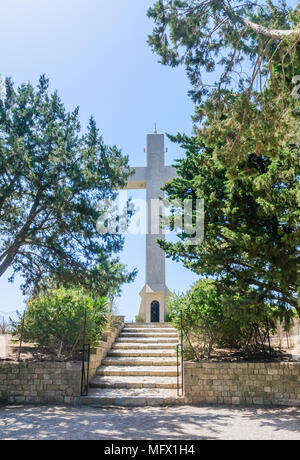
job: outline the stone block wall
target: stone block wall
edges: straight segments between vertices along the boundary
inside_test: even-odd
[[[91,350],[90,363],[89,379],[91,380],[96,374],[97,369],[101,365],[102,361],[106,356],[108,351],[110,350],[112,345],[120,333],[124,326],[125,317],[121,316],[117,316],[113,318],[112,324],[109,330],[104,333],[105,340],[99,343],[98,347]]]
[[[27,362],[6,362],[4,361],[0,363],[0,402],[5,403],[70,403],[74,401],[74,398],[80,395],[81,373],[81,363],[41,362],[43,363]]]
[[[81,362],[16,362],[0,361],[0,403],[7,404],[29,403],[34,404],[68,404],[78,402],[81,391],[81,378],[82,366]],[[104,333],[105,340],[98,345],[100,346],[92,350],[90,361],[90,378],[93,378],[102,361],[124,325],[124,317],[115,317],[109,330]]]
[[[286,363],[207,363],[185,362],[184,369],[185,399],[187,403],[234,404],[243,404],[250,405],[255,404],[278,405],[300,405],[300,362]]]

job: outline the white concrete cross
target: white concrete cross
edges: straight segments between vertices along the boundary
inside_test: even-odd
[[[145,318],[146,322],[164,322],[166,313],[166,299],[170,293],[166,285],[165,260],[165,254],[156,241],[166,239],[162,229],[157,228],[157,233],[153,234],[153,227],[155,227],[153,219],[157,219],[157,213],[154,214],[153,204],[164,193],[160,190],[166,182],[176,177],[176,171],[174,167],[165,165],[165,158],[164,135],[158,134],[147,135],[147,167],[135,167],[135,173],[131,177],[127,185],[126,189],[146,189],[147,213],[146,257],[146,279],[145,286],[140,293],[141,299],[140,315]]]

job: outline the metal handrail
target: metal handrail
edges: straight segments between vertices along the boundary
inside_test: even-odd
[[[184,396],[184,365],[183,356],[184,352],[183,339],[183,322],[182,313],[181,311],[180,326],[180,343],[177,344],[177,393],[178,397],[180,397]],[[181,367],[181,387],[180,389],[180,384],[179,367]],[[181,361],[179,364],[179,349],[181,349]]]
[[[90,344],[85,344],[82,351],[83,356],[82,357],[82,366],[81,387],[81,396],[88,396],[89,390],[89,380],[90,360],[90,356],[91,348]]]
[[[90,357],[90,353],[91,349],[90,344],[86,344],[86,338],[87,316],[87,311],[85,311],[84,315],[83,336],[83,340],[82,361],[82,365],[81,386],[81,396],[88,396],[89,388],[89,377]],[[86,367],[86,363],[87,361],[87,365]]]
[[[182,397],[184,394],[184,387],[183,389],[184,383],[184,373],[183,364],[183,345],[181,344],[177,344],[177,395],[178,397]],[[181,349],[181,364],[179,361],[179,349]],[[180,376],[179,369],[181,366],[181,388],[180,385]]]

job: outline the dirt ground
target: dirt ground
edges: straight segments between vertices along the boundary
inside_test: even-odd
[[[9,335],[0,335],[0,360],[17,361],[19,354],[19,343]],[[35,360],[40,359],[42,360],[47,359],[47,356],[34,353],[36,350],[36,345],[29,343],[22,343],[21,352],[20,357],[21,361]],[[215,350],[212,355],[211,360],[214,361],[240,361],[241,357],[239,353],[234,353],[234,351],[224,350]],[[282,350],[282,352],[278,354],[277,359],[279,361],[289,361],[300,360],[300,343],[297,343],[294,347],[287,350]],[[257,356],[256,360],[263,360],[263,354],[261,357]]]
[[[0,359],[5,359],[11,361],[15,361],[18,359],[19,347],[19,343],[14,341],[10,335],[2,335],[0,338]],[[29,360],[33,359],[33,350],[35,350],[35,345],[33,344],[23,343],[20,356],[21,360]]]

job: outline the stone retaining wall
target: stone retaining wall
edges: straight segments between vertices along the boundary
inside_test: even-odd
[[[0,361],[0,403],[8,404],[23,403],[41,404],[54,403],[63,403],[67,404],[77,402],[80,396],[81,388],[81,378],[82,366],[80,362],[16,362]],[[90,378],[93,378],[102,361],[124,325],[124,317],[115,317],[110,330],[104,333],[105,341],[101,342],[98,347],[92,350],[90,362]]]
[[[74,398],[80,395],[81,373],[81,363],[72,363],[50,362],[37,363],[29,362],[24,363],[6,362],[0,362],[0,402],[5,403],[69,403],[73,402]]]
[[[300,362],[290,363],[207,363],[185,362],[184,369],[185,398],[187,403],[235,404],[246,404],[289,405],[300,405]]]
[[[90,363],[89,380],[93,379],[99,366],[101,365],[102,361],[106,356],[108,351],[111,349],[112,345],[115,341],[124,326],[125,317],[121,316],[117,316],[113,318],[112,324],[110,329],[103,334],[105,339],[104,341],[100,342],[98,347],[93,349],[92,350],[90,358]]]

